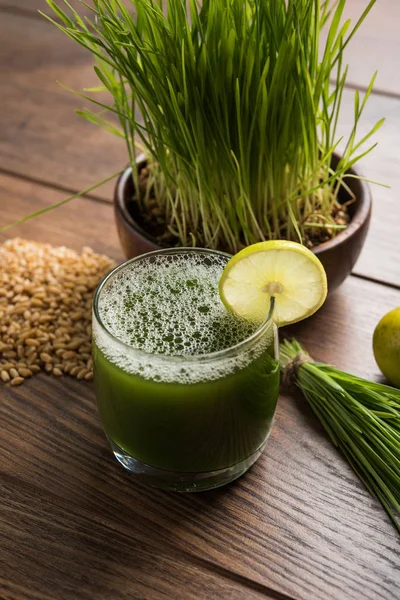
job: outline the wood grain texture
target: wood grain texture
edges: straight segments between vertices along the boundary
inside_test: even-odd
[[[334,448],[302,400],[281,397],[276,423],[265,455],[242,480],[224,489],[196,496],[179,496],[152,490],[128,475],[115,463],[103,435],[95,407],[92,385],[63,378],[58,381],[41,375],[17,389],[0,388],[1,510],[0,581],[0,595],[6,599],[157,598],[270,598],[388,600],[397,596],[399,583],[399,542],[379,504],[372,499]],[[5,11],[0,15],[0,92],[2,100],[0,115],[0,167],[76,191],[118,169],[126,161],[124,144],[73,116],[78,100],[53,84],[56,78],[77,89],[94,83],[90,57],[45,22]],[[371,350],[371,333],[380,316],[400,302],[400,292],[352,276],[313,319],[292,329],[314,356],[364,376],[380,378]],[[366,114],[365,128],[383,115],[390,115],[378,148],[363,164],[369,176],[393,185],[391,192],[374,188],[375,214],[368,244],[357,266],[357,273],[397,284],[400,280],[398,235],[399,213],[396,201],[399,182],[399,101],[373,96]],[[81,199],[1,235],[0,239],[17,235],[80,249],[84,244],[122,260],[109,204]],[[0,179],[0,217],[2,225],[63,198],[60,192],[3,175]],[[30,11],[36,2],[15,0],[12,6]],[[350,122],[350,92],[346,105],[340,128]],[[110,200],[112,185],[100,193]]]
[[[399,31],[400,13],[400,3],[396,0],[377,0],[364,22],[345,50],[344,63],[349,65],[348,83],[366,88],[369,83],[374,72],[378,70],[378,75],[375,88],[385,93],[400,95],[400,75],[397,63],[400,52],[400,35]],[[343,22],[350,17],[353,27],[368,5],[369,0],[347,0],[343,16]]]
[[[25,223],[0,234],[0,242],[8,238],[17,236],[36,241],[47,241],[55,245],[65,245],[77,251],[81,250],[84,245],[90,246],[97,252],[106,254],[118,262],[122,262],[124,258],[119,245],[112,208],[109,203],[78,198],[69,203]],[[51,205],[63,199],[65,195],[58,191],[24,181],[18,178],[0,174],[0,226],[9,224],[33,212]],[[80,235],[78,231],[85,231],[84,235]]]
[[[124,166],[128,159],[123,139],[106,132],[78,117],[74,111],[83,107],[84,102],[75,95],[59,86],[57,80],[79,92],[86,87],[98,85],[91,56],[48,21],[3,13],[0,19],[0,93],[2,109],[0,113],[0,168],[76,191],[84,189],[102,180]],[[97,196],[112,200],[112,183],[97,191]]]
[[[27,598],[26,590],[32,589],[38,598],[155,598],[213,598],[253,598],[250,593],[300,599],[393,600],[398,590],[400,564],[398,538],[378,502],[371,497],[329,441],[303,400],[281,396],[275,426],[265,454],[243,479],[221,490],[195,495],[175,495],[153,490],[126,474],[112,458],[97,416],[92,386],[64,378],[60,380],[41,375],[17,389],[1,388],[0,416],[1,480],[3,489],[1,517],[4,538],[0,555],[8,565],[6,573],[11,598]],[[334,363],[353,372],[371,377],[379,374],[370,348],[372,329],[383,312],[400,303],[399,291],[351,277],[312,320],[292,329],[316,358]],[[107,204],[83,199],[7,233],[79,248],[86,243],[118,259],[120,252],[112,222],[112,210]],[[5,215],[29,207],[34,196],[43,206],[58,199],[59,193],[3,176],[0,191],[0,205]],[[199,584],[189,596],[187,584],[198,575],[193,570],[198,569]],[[221,584],[221,577],[231,578],[232,589]],[[210,584],[203,579],[204,569],[210,569]]]
[[[45,0],[0,0],[0,11],[7,12],[11,14],[18,14],[25,15],[31,18],[41,18],[38,12],[39,10],[51,16],[57,20],[59,20],[51,9],[50,9]],[[92,6],[93,4],[92,0],[84,0],[85,4],[80,0],[68,0],[70,5],[82,16],[90,15],[92,12],[88,6]],[[129,8],[133,6],[131,0],[122,0],[123,4]],[[62,0],[55,2],[65,11]]]
[[[385,184],[388,188],[377,185],[371,184],[371,188],[373,199],[373,211],[370,228],[365,245],[359,260],[354,269],[355,273],[381,281],[390,283],[400,287],[400,223],[400,99],[372,95],[366,106],[360,125],[358,133],[358,140],[362,138],[373,126],[379,120],[384,117],[386,121],[380,130],[370,139],[369,146],[376,142],[378,144],[373,151],[359,162],[357,168],[361,174],[370,180]],[[344,94],[341,116],[338,126],[338,136],[346,136],[351,128],[353,123],[354,92],[346,90]]]
[[[59,385],[54,386],[44,377],[37,377],[31,390],[20,388],[19,393],[3,399],[3,405],[14,413],[12,420],[19,428],[13,431],[11,421],[5,417],[14,450],[6,449],[7,460],[16,449],[14,436],[19,437],[26,451],[52,428],[53,432],[25,461],[25,465],[9,471],[7,467],[1,472],[2,514],[0,521],[2,544],[0,554],[7,567],[2,571],[4,598],[59,598],[154,598],[189,599],[206,598],[249,599],[273,598],[280,600],[287,597],[239,576],[231,576],[230,572],[208,563],[207,558],[179,551],[179,540],[175,544],[174,531],[180,516],[176,506],[172,511],[174,522],[158,536],[158,520],[153,522],[155,505],[139,514],[134,507],[140,495],[145,507],[147,497],[168,506],[169,499],[147,487],[132,494],[132,480],[119,470],[106,449],[97,424],[93,422],[93,403],[92,392],[74,385],[61,395]],[[78,457],[84,446],[89,453],[79,473],[70,471],[69,449]],[[84,442],[68,440],[70,424],[74,435],[81,436],[79,423],[85,422]],[[41,461],[42,478],[34,466],[35,476],[24,477],[37,460]],[[33,418],[32,427],[38,428],[33,436],[27,435],[26,418]],[[66,471],[81,480],[76,487],[74,481],[64,477]],[[52,471],[57,485],[48,487]],[[56,464],[47,464],[46,456],[53,456]],[[37,396],[32,404],[32,393]],[[98,451],[92,452],[99,442]]]
[[[87,501],[87,496],[79,491],[79,501],[71,503],[69,495],[51,493],[31,481],[25,482],[15,474],[7,475],[3,473],[1,477],[2,503],[2,515],[0,519],[2,538],[1,555],[6,558],[0,581],[0,593],[4,600],[38,599],[42,600],[109,599],[159,599],[196,600],[200,598],[219,598],[261,600],[267,598],[281,598],[278,594],[271,595],[261,586],[253,586],[231,578],[221,569],[215,572],[206,565],[171,548],[165,553],[162,543],[153,544],[157,536],[149,534],[147,539],[137,540],[119,519],[113,521],[101,516],[103,499]],[[113,497],[106,500],[112,513]],[[113,509],[119,510],[118,499]],[[90,483],[86,491],[91,496]],[[127,506],[124,517],[130,512]]]

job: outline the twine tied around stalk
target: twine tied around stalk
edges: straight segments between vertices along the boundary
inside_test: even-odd
[[[294,357],[294,358],[288,361],[284,369],[282,377],[282,382],[285,387],[288,388],[292,387],[296,382],[296,378],[297,372],[300,366],[305,363],[310,363],[314,362],[311,356],[305,352],[299,351]]]

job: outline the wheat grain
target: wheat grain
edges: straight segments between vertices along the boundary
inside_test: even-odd
[[[115,265],[109,258],[96,254],[87,247],[79,254],[65,247],[56,247],[15,238],[0,245],[0,341],[0,381],[15,386],[22,384],[25,379],[43,370],[59,377],[65,373],[90,381],[93,377],[93,362],[91,358],[91,305],[94,292],[100,281]]]

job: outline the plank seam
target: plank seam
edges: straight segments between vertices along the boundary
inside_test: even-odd
[[[400,99],[400,93],[388,90],[385,90],[381,88],[376,88],[374,87],[370,95],[373,95],[387,97],[396,99]],[[345,84],[345,88],[351,90],[357,90],[363,92],[367,92],[368,86],[360,84],[351,83],[350,81]],[[332,80],[330,83],[334,85],[336,81]]]
[[[50,182],[25,174],[21,174],[11,170],[0,167],[0,174],[7,176],[50,189],[65,193],[69,195],[73,195],[79,192],[71,188],[54,183]],[[90,193],[85,194],[78,197],[88,199],[108,205],[112,205],[112,199],[108,200],[100,196]]]
[[[43,19],[43,18],[38,11],[28,9],[14,6],[6,4],[0,6],[0,12],[2,12],[17,16],[25,17],[26,18]]]
[[[231,570],[210,560],[197,556],[186,550],[182,549],[178,551],[176,548],[170,554],[171,558],[173,556],[178,559],[185,558],[188,564],[206,571],[210,572],[223,578],[229,581],[236,582],[241,586],[254,591],[260,593],[273,600],[296,600],[296,598],[274,589],[268,586],[253,580],[246,576]],[[13,474],[2,471],[1,475],[7,487],[7,483],[18,485],[26,489],[27,483],[18,476]],[[41,493],[45,491],[47,496],[51,496],[53,501],[57,503],[58,496],[52,492],[43,489],[40,485],[30,483],[29,486],[34,485],[35,490]]]
[[[50,189],[72,195],[76,193],[76,190],[56,184],[52,183],[27,175],[22,175],[10,170],[6,169],[0,167],[0,174],[24,181]],[[374,277],[355,272],[352,272],[350,276],[367,281],[393,289],[400,290],[400,285],[395,283],[390,282]],[[88,194],[83,194],[80,198],[97,202],[110,206],[112,206],[112,201],[96,195]]]
[[[186,556],[191,563],[199,566],[206,570],[213,572],[213,573],[231,581],[234,581],[242,586],[263,594],[266,595],[274,600],[296,600],[295,598],[251,579],[234,571],[232,571],[222,566],[182,550],[182,555]]]
[[[368,276],[360,273],[354,272],[353,271],[350,275],[356,278],[364,280],[393,289],[400,290],[400,284],[395,283],[391,283],[372,276]]]

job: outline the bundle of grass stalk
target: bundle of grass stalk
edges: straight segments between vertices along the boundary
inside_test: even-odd
[[[381,384],[372,382],[346,373],[326,364],[315,362],[296,340],[285,340],[280,346],[280,361],[285,383],[294,382],[301,390],[335,445],[340,448],[351,466],[373,495],[377,497],[400,533],[400,390]]]

